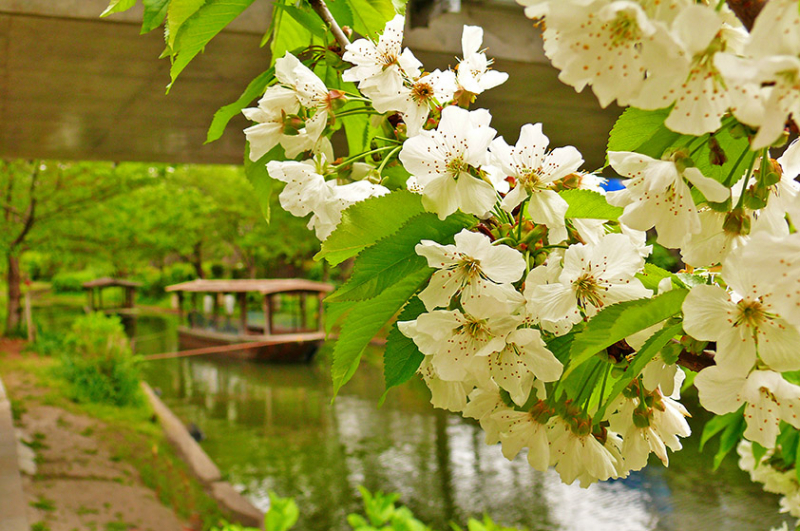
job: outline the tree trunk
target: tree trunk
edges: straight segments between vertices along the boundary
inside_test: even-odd
[[[194,267],[198,278],[202,279],[205,278],[202,265],[202,244],[199,242],[194,245],[192,259],[192,264]]]
[[[7,296],[7,315],[5,332],[6,336],[17,331],[20,325],[22,317],[21,294],[21,275],[18,255],[11,252],[7,254],[7,281],[8,285]]]

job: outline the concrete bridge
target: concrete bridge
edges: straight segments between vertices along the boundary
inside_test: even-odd
[[[164,47],[162,33],[158,29],[144,36],[139,35],[141,16],[139,9],[98,19],[108,0],[0,0],[0,157],[160,161],[180,163],[241,163],[246,121],[238,116],[222,139],[204,147],[205,132],[215,110],[236,99],[249,81],[268,67],[269,53],[258,45],[270,21],[271,1],[259,0],[207,46],[205,53],[197,57],[181,75],[169,95],[165,95],[170,61],[157,59]],[[427,25],[407,30],[406,43],[430,69],[454,64],[460,50],[461,25],[474,23],[485,27],[488,54],[496,58],[496,68],[512,75],[506,84],[479,97],[477,106],[492,109],[496,129],[513,143],[522,124],[541,121],[552,145],[574,144],[585,154],[590,170],[601,165],[606,136],[619,110],[601,110],[591,93],[578,94],[557,80],[557,73],[544,58],[539,33],[516,4],[498,1],[462,4],[453,12],[432,17]]]

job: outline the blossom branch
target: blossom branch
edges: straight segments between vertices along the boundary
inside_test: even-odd
[[[348,38],[333,16],[324,0],[309,0],[309,3],[318,15],[329,25],[330,29],[341,49],[344,50],[350,42]]]

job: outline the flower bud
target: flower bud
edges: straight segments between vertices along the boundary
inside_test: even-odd
[[[749,215],[741,208],[737,208],[730,212],[726,217],[723,224],[723,229],[727,234],[742,235],[749,235],[751,228],[751,220]]]
[[[289,136],[297,136],[306,125],[304,119],[298,115],[291,114],[287,114],[284,112],[282,116],[282,134]]]

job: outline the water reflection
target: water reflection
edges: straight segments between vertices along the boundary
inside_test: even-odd
[[[166,401],[187,422],[196,422],[209,437],[202,445],[229,478],[259,506],[266,509],[269,489],[296,498],[303,512],[297,529],[313,531],[346,530],[346,514],[360,509],[357,484],[375,490],[400,492],[402,501],[435,529],[446,530],[450,519],[460,523],[486,512],[503,524],[524,526],[532,530],[679,530],[728,526],[737,530],[766,529],[779,523],[776,498],[765,494],[729,461],[713,475],[710,470],[711,453],[699,454],[693,445],[673,457],[669,470],[655,465],[626,479],[585,488],[563,485],[553,471],[543,474],[531,470],[522,454],[512,463],[504,459],[498,446],[485,446],[479,426],[431,407],[423,385],[408,385],[396,391],[381,409],[376,405],[383,388],[381,371],[368,366],[361,368],[332,404],[328,368],[316,366],[277,366],[207,358],[188,358],[150,363],[148,380],[163,390]],[[693,429],[703,424],[695,417]]]

